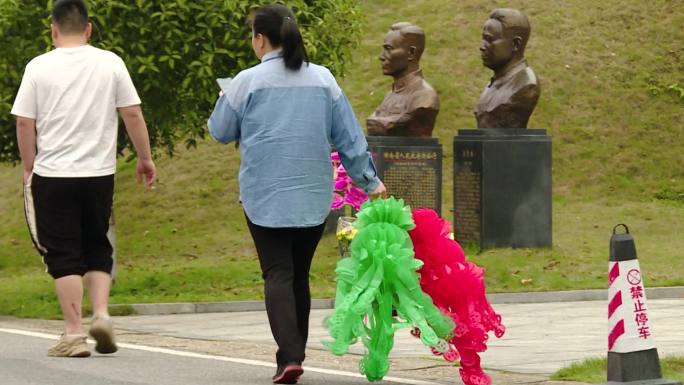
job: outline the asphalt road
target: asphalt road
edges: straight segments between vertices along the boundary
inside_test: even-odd
[[[236,359],[181,352],[150,347],[139,347],[123,344],[118,352],[113,355],[104,356],[94,353],[90,358],[72,359],[46,357],[47,349],[55,343],[51,336],[34,333],[20,334],[0,329],[0,384],[5,385],[151,385],[236,385],[271,384],[271,377],[275,369],[267,363],[256,361],[251,361],[246,357],[240,357],[240,352],[235,352]],[[329,370],[314,369],[306,370],[306,366],[304,375],[299,383],[303,385],[323,384],[328,385],[348,385],[369,384],[364,378],[356,378]],[[386,383],[397,383],[420,384],[420,381],[395,381]]]

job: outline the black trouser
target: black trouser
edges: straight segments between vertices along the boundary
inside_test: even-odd
[[[318,226],[305,228],[268,228],[256,225],[247,218],[247,222],[256,247],[265,284],[265,302],[271,330],[278,347],[276,360],[279,365],[295,362],[300,364],[304,359],[307,340],[311,301],[309,285],[309,272],[315,250],[323,234],[324,224]]]
[[[71,275],[82,275],[91,271],[111,272],[113,264],[112,247],[107,236],[111,211],[114,185],[114,175],[95,177],[77,177],[67,178],[45,177],[33,174],[25,185],[25,209],[28,226],[35,245],[42,255],[49,274],[55,279]]]

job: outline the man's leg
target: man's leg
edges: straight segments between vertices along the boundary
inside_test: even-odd
[[[113,198],[114,178],[112,174],[111,176],[88,178],[85,184],[83,194],[83,235],[82,246],[87,272],[84,277],[85,282],[92,305],[94,318],[109,318],[108,305],[111,283],[111,272],[113,264],[112,254],[113,249],[108,237],[109,223]]]
[[[83,191],[83,241],[82,246],[87,272],[84,277],[93,308],[93,318],[89,333],[96,341],[96,351],[103,354],[109,354],[117,351],[113,326],[108,314],[108,306],[111,283],[111,272],[113,264],[112,255],[113,251],[112,246],[107,235],[112,204],[114,183],[114,175],[110,176],[87,178]]]
[[[109,318],[108,307],[109,293],[110,295],[111,278],[110,274],[98,271],[91,271],[86,273],[84,277],[85,283],[88,290],[93,312],[93,318],[102,318],[106,319]]]
[[[55,280],[56,293],[63,313],[65,324],[65,332],[67,336],[72,335],[84,335],[82,328],[82,314],[81,309],[83,294],[83,288],[82,277],[79,275],[69,275]]]
[[[66,335],[77,334],[83,334],[81,326],[81,308],[83,293],[82,277],[86,269],[81,258],[81,211],[78,194],[79,184],[78,179],[64,178],[45,178],[34,174],[26,187],[25,193],[26,215],[28,224],[37,249],[43,254],[43,260],[47,267],[48,272],[55,280],[56,293],[58,297],[65,321],[65,331]]]
[[[89,357],[91,354],[86,342],[87,337],[84,333],[82,327],[82,314],[81,310],[83,294],[83,278],[79,275],[68,275],[55,279],[56,292],[62,311],[65,323],[65,331],[55,346],[49,349],[48,356],[57,357]]]
[[[116,344],[114,328],[108,312],[108,302],[111,280],[111,276],[107,273],[96,271],[90,271],[84,276],[93,308],[93,316],[90,328],[89,333],[96,342],[95,350],[99,353],[104,354],[110,354],[115,352],[119,349]]]
[[[78,194],[79,180],[70,178],[44,178],[34,174],[25,185],[25,206],[27,223],[35,245],[42,255],[49,274],[55,279],[55,288],[65,322],[65,332],[56,345],[48,351],[48,356],[65,357],[86,357],[91,355],[86,343],[86,337],[83,333],[81,321],[81,308],[83,292],[82,276],[86,270],[81,254],[80,204]]]

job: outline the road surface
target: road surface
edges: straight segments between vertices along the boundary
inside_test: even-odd
[[[48,348],[54,344],[57,336],[46,334],[10,329],[0,329],[0,384],[5,385],[149,385],[238,385],[271,384],[271,377],[275,369],[271,363],[252,360],[247,357],[236,358],[199,354],[138,345],[120,344],[120,351],[112,355],[99,355],[95,353],[89,358],[51,358],[46,355]],[[328,385],[348,385],[369,384],[364,378],[359,378],[358,374],[338,371],[333,369],[305,368],[305,373],[299,383],[303,385],[323,384]],[[420,385],[429,385],[435,383],[412,380],[393,379],[396,381],[385,381],[386,384],[398,383]],[[239,351],[235,355],[239,357]]]

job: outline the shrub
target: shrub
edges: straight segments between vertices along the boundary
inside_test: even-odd
[[[142,100],[153,147],[172,153],[177,142],[184,140],[189,147],[205,134],[205,123],[219,92],[214,78],[233,76],[239,71],[257,63],[250,44],[250,31],[245,22],[251,8],[266,1],[232,0],[197,1],[187,0],[88,0],[93,28],[92,45],[116,52],[126,62]],[[49,15],[53,1],[25,0],[0,0],[0,71],[3,75],[0,80],[0,161],[13,162],[18,159],[14,119],[9,113],[25,67],[30,59],[50,49]],[[358,41],[362,17],[357,0],[292,0],[287,3],[296,12],[312,62],[326,65],[336,75],[343,75],[346,62]],[[119,153],[131,146],[126,135],[119,135]]]

